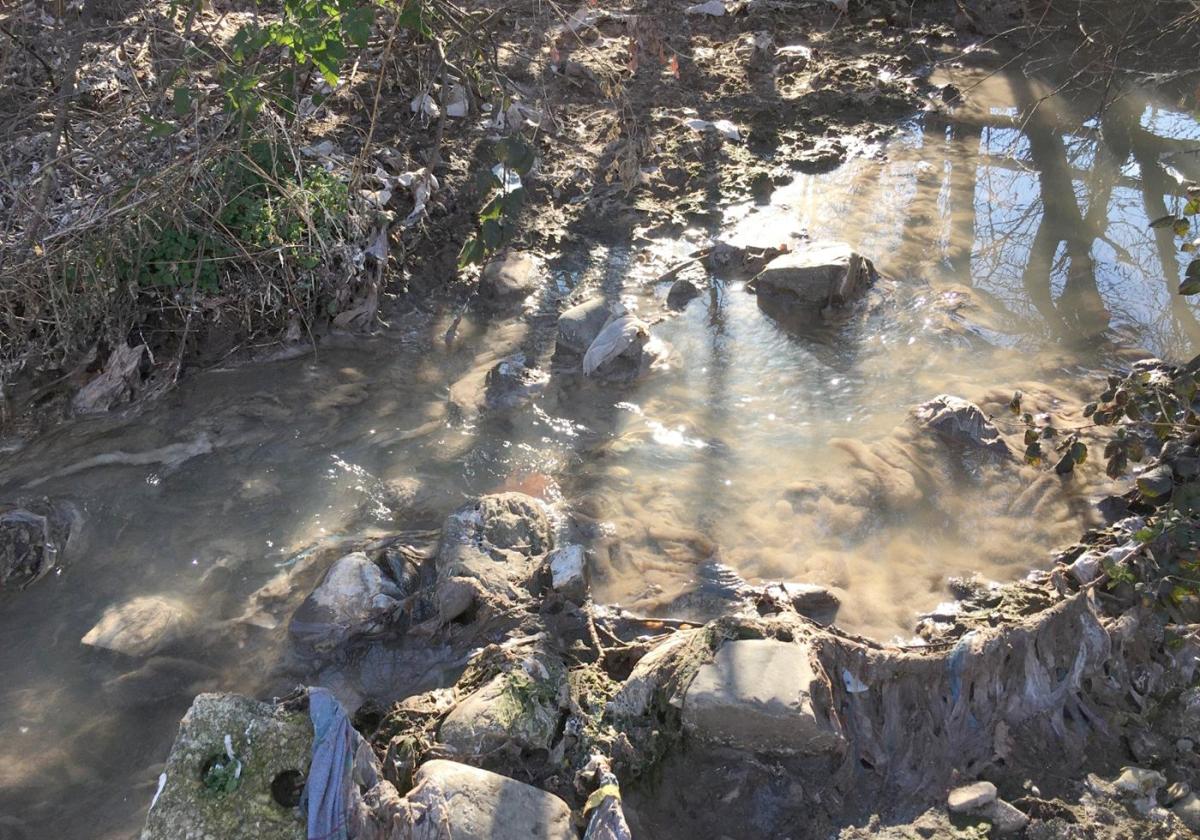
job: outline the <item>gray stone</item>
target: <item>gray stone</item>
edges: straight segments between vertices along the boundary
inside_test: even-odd
[[[195,616],[191,608],[173,596],[152,595],[135,598],[120,605],[109,607],[98,622],[81,640],[84,645],[110,650],[133,657],[147,656],[167,647],[187,634],[195,626]]]
[[[536,261],[529,255],[511,251],[495,257],[486,264],[481,273],[478,290],[478,298],[485,304],[495,306],[506,306],[520,302],[536,291],[540,284],[539,267]]]
[[[259,840],[304,840],[307,831],[299,808],[277,802],[272,793],[272,783],[283,774],[304,774],[311,759],[312,729],[306,712],[289,712],[241,696],[224,694],[202,694],[197,696],[182,722],[165,768],[165,785],[149,813],[140,840],[202,840],[243,837]],[[226,756],[225,739],[228,735],[235,757],[244,764],[236,788],[228,792],[210,790],[202,780],[209,762]]]
[[[782,586],[787,597],[797,612],[822,624],[832,623],[840,607],[840,599],[826,587],[814,584],[791,582],[784,582]]]
[[[682,310],[695,298],[701,294],[700,289],[688,279],[680,278],[675,281],[670,288],[667,295],[667,306],[674,310]]]
[[[550,553],[547,559],[551,574],[552,588],[574,603],[581,603],[586,599],[588,591],[586,553],[582,545],[572,544],[560,548]]]
[[[450,577],[438,582],[435,592],[435,599],[439,620],[444,624],[454,620],[465,613],[476,603],[480,590],[479,584],[475,579],[467,577]]]
[[[407,795],[408,804],[413,805],[412,840],[553,840],[576,840],[569,807],[558,797],[510,778],[453,761],[433,760],[421,765],[415,776],[416,787]]]
[[[1192,831],[1200,834],[1200,798],[1194,793],[1190,793],[1172,805],[1170,810]]]
[[[683,723],[688,732],[699,739],[762,752],[817,754],[835,751],[844,746],[844,740],[832,726],[824,710],[815,705],[812,695],[817,676],[811,662],[808,648],[800,644],[768,640],[727,641],[717,652],[714,661],[701,667],[685,693],[683,711]]]
[[[913,411],[913,417],[919,426],[933,431],[946,443],[963,448],[980,451],[1006,458],[1011,456],[1011,451],[1000,435],[999,431],[978,406],[958,397],[942,394],[916,407]]]
[[[997,799],[981,811],[981,815],[991,823],[996,834],[1003,835],[1014,833],[1025,828],[1029,821],[1028,816],[1006,801]]]
[[[558,320],[557,342],[559,347],[581,356],[586,352],[605,325],[610,315],[609,303],[601,298],[593,298],[568,309],[561,314]]]
[[[339,559],[329,568],[321,582],[297,609],[289,623],[289,634],[296,643],[312,651],[332,651],[356,638],[376,634],[385,628],[399,606],[400,593],[395,584],[385,577],[381,569],[362,552],[354,552]]]
[[[496,676],[482,687],[459,702],[442,723],[438,731],[438,740],[464,758],[482,756],[510,743],[522,750],[549,749],[556,733],[560,717],[559,698],[563,675],[560,668],[548,666],[538,659],[530,658],[524,665]]]
[[[950,791],[947,800],[947,808],[954,813],[967,813],[976,811],[995,802],[997,798],[997,789],[993,783],[986,781],[979,781],[972,784],[958,787]]]
[[[525,584],[534,573],[541,558],[554,547],[551,528],[543,506],[537,499],[520,493],[511,492],[485,496],[451,514],[445,521],[436,560],[436,565],[439,588],[452,578],[469,578],[474,580],[476,597],[485,594],[507,601],[519,600],[526,591]]]
[[[873,282],[875,271],[871,262],[853,250],[847,243],[820,241],[799,245],[795,249],[773,258],[748,285],[749,289],[761,295],[773,296],[786,303],[815,311],[831,306],[842,306],[860,296]]]

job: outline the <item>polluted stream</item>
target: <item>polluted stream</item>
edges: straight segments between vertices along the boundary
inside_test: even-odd
[[[412,312],[396,316],[375,337],[324,343],[316,354],[199,374],[134,417],[71,422],[5,455],[0,467],[3,498],[50,499],[83,524],[58,568],[26,590],[4,593],[0,651],[0,837],[129,837],[140,827],[181,716],[198,690],[268,695],[305,681],[329,683],[347,702],[391,699],[452,682],[464,663],[410,649],[361,670],[373,679],[352,681],[281,652],[272,623],[250,615],[247,599],[315,545],[333,553],[394,532],[431,544],[445,515],[478,494],[512,489],[541,498],[588,548],[593,598],[657,617],[704,618],[719,610],[723,587],[789,580],[828,587],[840,600],[839,627],[881,640],[910,640],[919,615],[952,598],[951,578],[1009,581],[1047,563],[1048,551],[1092,524],[1093,501],[1111,488],[1096,467],[1025,504],[1017,501],[1044,473],[1024,466],[981,481],[953,481],[887,511],[857,502],[851,484],[916,405],[945,392],[988,405],[1023,386],[1044,410],[1074,410],[1096,385],[1092,374],[1139,352],[1183,359],[1195,354],[1200,331],[1195,308],[1174,294],[1182,268],[1168,231],[1148,231],[1148,221],[1181,205],[1177,181],[1195,164],[1170,150],[1200,136],[1200,126],[1174,110],[1132,95],[1109,109],[1104,133],[1055,97],[1029,116],[1026,106],[1050,92],[1029,79],[1000,74],[948,78],[970,96],[955,113],[920,120],[829,174],[799,176],[765,201],[727,207],[721,238],[733,244],[778,247],[807,237],[843,239],[874,261],[882,279],[854,316],[832,324],[784,325],[762,311],[737,274],[711,280],[698,265],[678,272],[701,292],[678,314],[668,311],[662,270],[709,243],[700,230],[676,239],[597,244],[548,259],[545,288],[511,315]],[[618,387],[551,370],[557,314],[594,292],[638,310],[665,351],[654,369],[635,383]],[[80,643],[111,607],[141,598],[169,604],[174,623],[163,645],[130,657]],[[531,398],[513,410],[476,412],[473,398],[482,372],[518,353],[537,374]]]

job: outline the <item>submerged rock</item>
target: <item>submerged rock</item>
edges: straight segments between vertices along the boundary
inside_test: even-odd
[[[936,432],[946,443],[971,450],[978,450],[1000,457],[1009,458],[1012,453],[995,426],[977,405],[958,397],[942,394],[916,407],[912,413],[918,425]]]
[[[799,644],[766,639],[726,641],[717,652],[713,661],[701,667],[685,693],[682,720],[687,731],[697,738],[757,752],[820,754],[842,749],[844,741],[831,724],[812,693],[818,678],[806,646]]]
[[[46,574],[56,565],[57,549],[50,531],[50,524],[46,517],[27,510],[11,508],[0,514],[0,588],[23,588]]]
[[[412,818],[411,837],[444,840],[574,840],[577,836],[573,826],[569,806],[558,797],[510,778],[453,761],[433,760],[421,765],[415,776],[416,787],[406,796]]]
[[[526,404],[541,393],[549,379],[548,374],[530,366],[525,354],[517,353],[489,366],[485,366],[469,372],[452,385],[449,392],[449,401],[454,417],[461,422],[471,422],[486,412],[510,410]]]
[[[822,241],[804,244],[771,260],[746,287],[760,296],[760,301],[817,312],[827,307],[841,307],[859,297],[874,280],[875,270],[871,261],[854,251],[847,243]]]
[[[84,645],[111,650],[118,653],[135,657],[148,656],[172,644],[190,632],[195,623],[195,613],[182,601],[172,596],[155,595],[138,597],[119,605],[108,607],[98,623],[80,640]]]
[[[314,651],[327,651],[335,649],[356,638],[375,634],[384,629],[399,607],[400,591],[394,583],[385,577],[381,569],[362,552],[354,552],[339,559],[329,569],[321,582],[293,614],[289,627],[290,637],[300,645]]]
[[[225,694],[200,694],[183,719],[163,774],[164,784],[150,811],[140,840],[199,840],[203,838],[254,838],[258,840],[304,840],[307,836],[304,819],[292,794],[308,771],[314,734],[307,713],[289,711],[240,696]],[[230,770],[212,772],[217,763]],[[228,759],[226,738],[235,758]]]

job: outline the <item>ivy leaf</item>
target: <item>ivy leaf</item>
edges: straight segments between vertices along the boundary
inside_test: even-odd
[[[1036,442],[1028,445],[1025,451],[1024,456],[1027,463],[1034,466],[1040,465],[1042,458],[1042,451],[1040,443]]]
[[[1186,204],[1183,212],[1186,215],[1195,215],[1200,212],[1200,198],[1195,197],[1191,197]]]

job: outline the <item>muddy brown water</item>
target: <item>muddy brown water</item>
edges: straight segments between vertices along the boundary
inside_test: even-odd
[[[1167,232],[1147,230],[1148,220],[1182,205],[1174,173],[1195,176],[1189,143],[1200,146],[1200,125],[1145,96],[1126,96],[1097,123],[1083,103],[1051,98],[1031,117],[1024,106],[1051,91],[1021,76],[957,76],[952,81],[969,96],[955,115],[917,120],[885,148],[868,150],[833,173],[800,177],[765,203],[728,207],[724,237],[755,244],[783,243],[795,232],[849,239],[895,282],[886,306],[851,322],[802,335],[780,328],[735,281],[719,284],[653,330],[671,349],[662,366],[628,389],[565,381],[517,413],[456,426],[444,422],[447,388],[467,372],[519,348],[547,367],[560,302],[588,287],[656,312],[667,289],[648,282],[668,262],[703,243],[701,233],[651,246],[599,245],[556,261],[544,293],[512,319],[465,318],[446,343],[453,313],[411,313],[367,341],[324,346],[316,356],[203,373],[128,423],[112,418],[67,424],[0,461],[0,496],[68,498],[86,520],[84,549],[29,590],[0,595],[0,837],[129,837],[139,828],[179,718],[196,690],[277,691],[282,677],[261,666],[273,656],[240,636],[183,643],[125,682],[143,663],[84,647],[79,640],[109,606],[144,594],[175,594],[210,624],[237,612],[239,602],[304,548],[328,536],[386,532],[397,527],[379,499],[377,482],[416,478],[423,486],[419,508],[400,522],[407,529],[432,528],[466,497],[514,488],[591,512],[595,597],[658,613],[684,610],[704,563],[716,559],[750,581],[795,580],[828,585],[842,598],[841,625],[881,639],[909,638],[918,613],[946,600],[949,575],[1010,581],[1045,561],[1048,546],[1071,540],[1086,522],[1066,491],[1031,515],[1013,515],[1006,505],[1021,487],[987,480],[949,488],[899,518],[874,511],[795,506],[794,487],[849,473],[850,454],[830,440],[882,441],[915,404],[943,391],[971,397],[1034,376],[1063,393],[1134,348],[1180,359],[1196,353],[1200,331],[1196,307],[1172,294],[1184,264]],[[424,672],[405,671],[399,694],[447,680],[433,657]],[[95,456],[160,451],[166,462],[152,463],[95,465]],[[953,336],[935,314],[957,300],[970,300]],[[1102,490],[1094,470],[1074,495]]]

